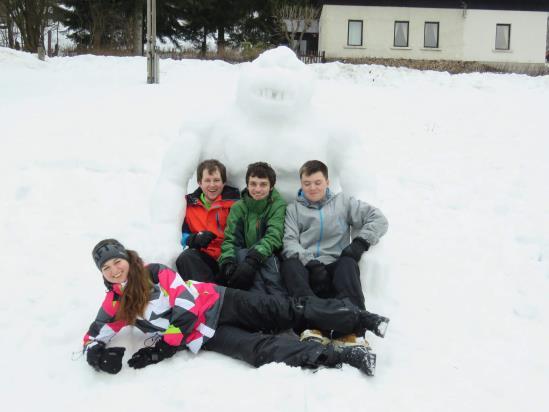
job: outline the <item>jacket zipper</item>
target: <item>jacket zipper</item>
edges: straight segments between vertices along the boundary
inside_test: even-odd
[[[323,234],[323,217],[322,208],[319,209],[320,223],[320,232],[319,239],[317,243],[317,250],[316,257],[319,257],[320,255],[320,245],[322,240]]]

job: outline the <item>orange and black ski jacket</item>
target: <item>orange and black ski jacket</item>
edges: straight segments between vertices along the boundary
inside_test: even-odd
[[[220,256],[221,250],[221,245],[224,239],[224,232],[228,216],[230,209],[235,202],[240,199],[239,189],[225,185],[222,192],[214,202],[212,202],[208,210],[200,199],[202,191],[199,187],[194,193],[186,195],[186,201],[187,203],[185,217],[182,228],[182,237],[181,242],[183,246],[187,246],[188,239],[190,235],[202,231],[209,231],[213,233],[217,236],[206,248],[200,249],[216,260]]]

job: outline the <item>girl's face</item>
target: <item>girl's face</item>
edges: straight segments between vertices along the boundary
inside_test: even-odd
[[[109,260],[102,266],[101,271],[105,279],[109,282],[114,284],[118,284],[126,282],[128,278],[129,270],[129,263],[127,260],[119,258],[113,258]]]

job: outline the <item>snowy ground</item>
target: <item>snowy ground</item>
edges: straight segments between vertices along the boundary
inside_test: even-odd
[[[149,202],[166,148],[182,123],[221,110],[231,103],[240,66],[216,61],[162,61],[160,85],[146,85],[146,59],[81,56],[38,61],[34,56],[0,48],[0,265],[4,293],[0,313],[0,391],[4,410],[150,410],[154,406],[166,411],[203,410],[323,411],[336,410],[435,411],[545,411],[549,406],[546,393],[549,383],[549,202],[548,77],[483,74],[455,75],[371,66],[351,66],[336,63],[312,66],[318,81],[313,95],[315,109],[359,132],[378,185],[374,203],[384,211],[390,222],[388,235],[361,261],[368,308],[393,318],[386,340],[370,338],[378,356],[377,376],[369,379],[350,367],[314,372],[273,364],[257,369],[214,353],[200,353],[196,358],[187,352],[138,372],[126,367],[116,376],[96,373],[78,356],[81,340],[103,297],[103,285],[90,257],[91,246],[104,237],[115,237],[147,258],[152,237]],[[129,347],[126,357],[140,346],[139,332],[127,330],[118,339]],[[357,182],[371,178],[357,169]],[[270,148],[258,147],[257,160]]]

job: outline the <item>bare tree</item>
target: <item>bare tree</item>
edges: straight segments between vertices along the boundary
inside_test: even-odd
[[[0,0],[0,10],[5,12],[8,25],[8,31],[11,25],[10,22],[16,25],[19,30],[21,37],[23,49],[32,52],[37,52],[38,47],[43,45],[43,34],[48,22],[48,19],[51,13],[52,0]],[[11,38],[10,43],[15,41]]]
[[[10,48],[16,48],[15,37],[15,29],[14,24],[7,9],[7,2],[3,0],[0,0],[0,24],[2,40],[1,44]]]
[[[143,0],[136,0],[134,5],[133,18],[133,51],[135,55],[139,56],[143,56],[143,8],[144,4]]]
[[[320,16],[320,9],[311,5],[282,4],[275,9],[275,19],[277,20],[279,31],[283,34],[291,48],[297,52],[304,35],[307,31]]]

